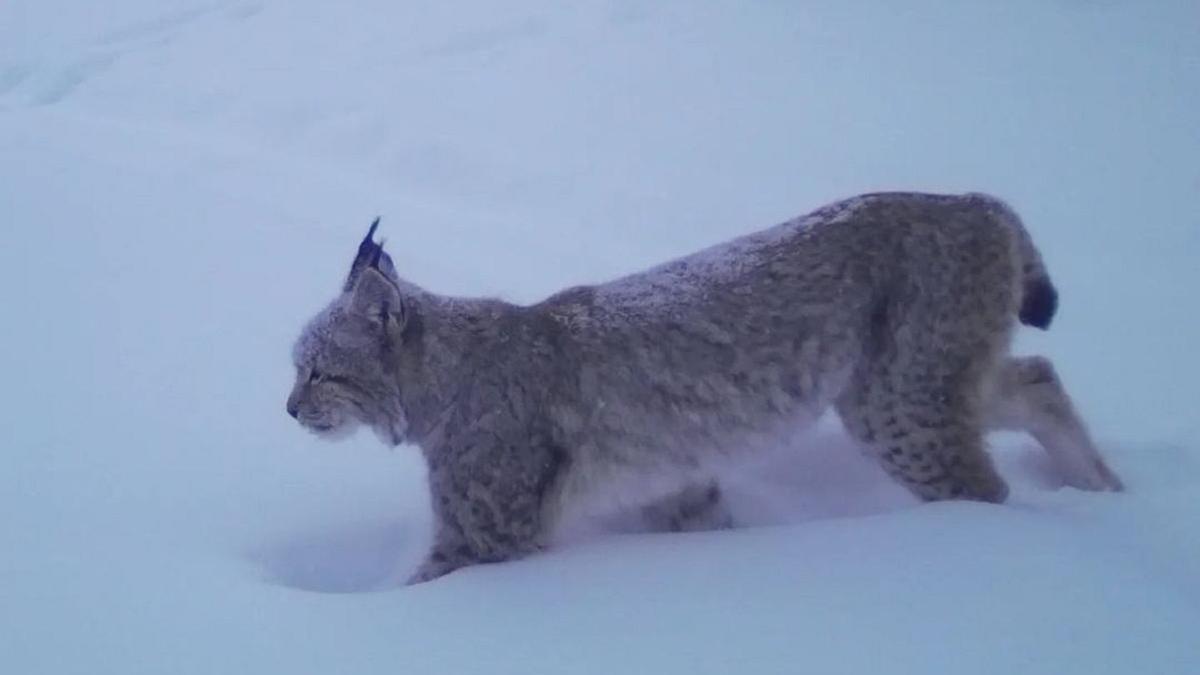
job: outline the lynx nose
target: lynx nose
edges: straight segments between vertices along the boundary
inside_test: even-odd
[[[287,403],[286,408],[288,414],[295,419],[298,419],[298,405],[294,401],[289,399]]]

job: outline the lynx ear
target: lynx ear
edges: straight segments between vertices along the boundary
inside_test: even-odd
[[[394,277],[395,271],[391,258],[383,249],[383,242],[377,243],[372,239],[380,221],[378,217],[371,224],[367,234],[360,243],[354,260],[343,287],[344,293],[352,290],[364,270],[369,267],[373,267],[388,276]]]
[[[361,271],[351,292],[350,307],[353,312],[369,320],[376,325],[388,344],[399,344],[406,324],[407,310],[404,299],[398,286],[372,265]]]

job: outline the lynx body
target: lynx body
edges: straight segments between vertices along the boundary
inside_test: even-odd
[[[1004,500],[1008,490],[984,449],[984,431],[1001,427],[1030,431],[1045,446],[1068,484],[1087,489],[1120,489],[1120,481],[1104,464],[1046,359],[1009,357],[1009,342],[1017,320],[1045,329],[1058,301],[1038,253],[1017,216],[1004,203],[985,195],[884,193],[856,196],[774,227],[609,283],[571,288],[532,306],[440,296],[401,279],[371,231],[363,241],[340,296],[310,322],[293,348],[298,377],[286,407],[306,428],[333,436],[361,422],[390,444],[416,443],[427,460],[436,527],[433,549],[411,581],[429,580],[466,565],[512,559],[545,547],[566,508],[625,483],[656,479],[680,485],[679,493],[646,505],[645,516],[659,527],[678,529],[729,525],[718,485],[710,479],[711,461],[785,443],[832,405],[850,433],[893,477],[922,499]]]

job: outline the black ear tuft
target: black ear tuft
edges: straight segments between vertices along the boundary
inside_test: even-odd
[[[385,241],[381,240],[375,247],[374,253],[369,263],[370,267],[378,270],[381,258],[384,254],[383,248]]]
[[[381,245],[375,243],[373,238],[382,217],[376,217],[371,224],[367,233],[360,243],[349,273],[343,287],[343,291],[350,291],[363,269],[369,266],[379,269],[379,261],[383,254]]]

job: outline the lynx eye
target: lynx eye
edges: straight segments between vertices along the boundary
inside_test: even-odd
[[[309,384],[316,384],[324,379],[325,375],[316,369],[314,367],[310,372],[310,376],[308,380]]]

